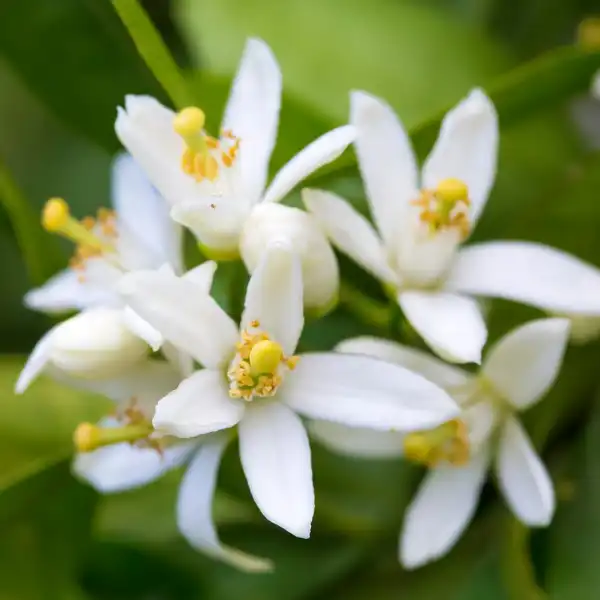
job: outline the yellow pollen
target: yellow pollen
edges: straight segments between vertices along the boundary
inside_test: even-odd
[[[273,374],[277,369],[282,360],[284,354],[280,345],[270,340],[261,340],[252,347],[249,356],[249,360],[252,374],[256,375],[265,374]]]
[[[470,224],[468,214],[470,203],[468,192],[468,186],[461,180],[454,178],[441,180],[434,190],[426,189],[422,190],[419,198],[410,203],[420,208],[420,220],[428,226],[431,233],[433,234],[445,229],[456,228],[464,239],[470,231]]]
[[[286,368],[292,370],[300,359],[295,356],[285,357],[282,347],[277,343],[271,340],[266,333],[259,331],[241,331],[241,340],[237,345],[237,354],[228,373],[230,384],[229,397],[250,401],[257,397],[269,397],[274,395],[282,381],[281,370]],[[255,330],[259,325],[259,321],[251,321],[250,328]]]
[[[409,460],[432,467],[444,462],[448,463],[454,466],[460,466],[466,464],[469,459],[469,449],[468,430],[463,421],[456,419],[441,425],[433,430],[413,433],[407,435],[404,440],[404,449],[405,455]]]
[[[205,120],[205,115],[203,111],[195,106],[182,109],[174,118],[173,125],[175,130],[183,139],[186,145],[181,158],[181,167],[184,173],[200,182],[206,179],[214,183],[219,177],[221,168],[229,168],[233,166],[238,152],[240,141],[231,131],[223,131],[220,140],[208,135],[204,132]]]

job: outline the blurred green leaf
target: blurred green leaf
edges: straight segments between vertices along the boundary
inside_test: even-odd
[[[78,483],[73,479],[67,462],[62,462],[12,488],[8,493],[3,493],[0,508],[0,525],[2,529],[2,543],[0,547],[0,600],[82,600],[87,597],[80,588],[78,581],[80,567],[90,539],[90,528],[97,495],[90,489]]]
[[[598,462],[600,455],[600,395],[596,394],[593,410],[584,431],[573,451],[568,467],[557,484],[559,498],[563,499],[549,533],[547,541],[547,560],[546,587],[553,600],[596,600],[600,592],[600,575],[597,558],[600,551],[600,479],[598,475]]]
[[[405,123],[411,127],[460,97],[472,85],[486,83],[510,64],[497,46],[478,31],[445,14],[404,2],[349,0],[289,0],[283,3],[274,3],[267,0],[222,0],[218,2],[181,0],[176,6],[180,24],[189,46],[199,59],[205,59],[211,71],[231,75],[237,65],[245,39],[250,35],[262,37],[270,44],[282,68],[285,87],[302,100],[339,124],[348,119],[348,92],[352,89],[364,89],[387,98],[400,112]]]
[[[123,26],[107,1],[89,0],[63,0],[59,2],[4,0],[0,8],[0,52],[35,94],[61,119],[76,130],[89,137],[110,151],[116,150],[119,145],[113,129],[117,105],[122,104],[125,94],[146,93],[163,98],[162,92],[137,53]]]
[[[45,377],[40,377],[23,396],[16,396],[13,391],[14,384],[25,361],[24,357],[3,357],[0,361],[0,397],[2,401],[2,417],[0,421],[0,505],[4,493],[11,487],[23,480],[31,477],[66,458],[72,453],[72,435],[77,424],[83,421],[94,421],[107,411],[109,405],[106,400],[64,387]]]

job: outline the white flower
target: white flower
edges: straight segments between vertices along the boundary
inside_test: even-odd
[[[163,342],[160,334],[125,305],[116,288],[122,274],[138,270],[163,267],[181,271],[181,228],[170,219],[167,205],[153,189],[131,157],[122,154],[113,162],[112,193],[115,211],[99,210],[97,219],[88,218],[80,222],[71,217],[67,203],[60,199],[51,199],[45,207],[43,222],[47,229],[65,236],[78,244],[70,267],[52,278],[44,285],[27,293],[24,301],[28,307],[52,313],[76,309],[84,312],[53,328],[38,342],[25,367],[17,385],[20,394],[47,364],[72,375],[105,378],[125,370],[148,353],[146,343],[157,350]]]
[[[299,415],[381,430],[395,429],[409,431],[439,424],[457,413],[457,408],[448,395],[435,385],[401,367],[372,358],[328,353],[309,353],[297,357],[293,355],[303,327],[302,279],[299,260],[287,243],[277,242],[269,246],[249,282],[240,329],[212,298],[199,293],[183,279],[165,272],[137,273],[123,280],[122,291],[133,308],[177,347],[188,352],[205,367],[188,378],[174,391],[159,401],[154,418],[155,429],[178,437],[189,438],[238,426],[241,461],[253,498],[266,518],[299,537],[309,537],[314,505],[310,451],[307,435]]]
[[[400,560],[406,568],[415,568],[444,555],[454,546],[474,515],[487,472],[493,458],[501,491],[514,514],[525,524],[533,527],[549,525],[554,512],[555,498],[550,477],[516,415],[539,401],[551,387],[558,374],[569,335],[569,320],[554,318],[533,321],[517,328],[501,339],[490,349],[478,375],[474,376],[417,351],[391,342],[369,338],[358,338],[341,343],[338,350],[353,353],[365,353],[398,363],[419,372],[450,391],[463,408],[462,417],[431,431],[380,440],[371,432],[338,427],[333,430],[328,423],[313,423],[312,432],[328,446],[356,456],[381,457],[404,455],[431,467],[406,514],[400,542]]]
[[[98,445],[97,449],[76,454],[73,464],[73,472],[103,494],[122,492],[149,484],[171,470],[184,465],[186,470],[180,486],[176,508],[177,524],[182,534],[194,548],[245,571],[264,571],[273,569],[271,561],[221,545],[217,537],[212,518],[212,501],[220,457],[227,443],[227,436],[217,434],[184,441],[173,438],[150,437],[134,444],[130,442],[111,443],[111,438],[121,430],[141,422],[150,423],[158,400],[177,386],[182,378],[179,370],[164,361],[148,360],[131,369],[120,377],[107,383],[98,381],[84,382],[83,387],[105,394],[116,403],[118,416],[103,418],[97,426],[88,426],[81,432],[89,439],[80,441]],[[81,381],[69,381],[69,383],[81,386]],[[106,445],[97,442],[103,438],[107,439]],[[89,440],[95,436],[98,440]]]
[[[473,228],[484,207],[495,177],[498,140],[497,116],[494,106],[482,91],[474,90],[445,117],[436,143],[424,166],[420,177],[408,136],[390,107],[379,99],[362,92],[354,92],[351,97],[351,121],[357,128],[356,149],[370,207],[378,232],[345,201],[331,193],[309,189],[304,194],[305,205],[317,218],[333,243],[381,281],[397,301],[409,322],[437,354],[454,363],[479,362],[487,333],[480,306],[472,297],[498,297],[526,303],[550,312],[579,316],[600,316],[600,271],[569,255],[541,244],[507,241],[482,243],[459,249],[461,243]]]
[[[354,128],[347,125],[328,132],[303,149],[280,170],[266,189],[268,166],[277,135],[281,97],[281,75],[279,67],[269,47],[262,40],[250,39],[246,45],[224,114],[219,138],[208,136],[204,129],[205,114],[198,108],[189,107],[176,114],[148,96],[127,96],[124,110],[120,108],[116,124],[117,136],[142,166],[154,184],[171,205],[173,218],[190,229],[196,236],[203,251],[210,258],[221,260],[236,258],[240,253],[239,244],[244,226],[254,209],[260,205],[279,202],[301,181],[315,170],[336,159],[354,139]],[[306,284],[310,281],[311,272],[304,268]],[[299,218],[289,208],[288,220]],[[310,234],[314,239],[322,234],[311,224],[316,231]],[[245,234],[247,239],[252,239],[252,226]],[[263,211],[261,219],[268,219],[271,213]],[[314,304],[308,294],[306,304]],[[326,260],[331,260],[327,249]]]

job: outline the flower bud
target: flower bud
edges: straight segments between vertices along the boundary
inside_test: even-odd
[[[126,327],[122,309],[95,308],[83,312],[57,326],[52,333],[50,353],[50,362],[59,369],[73,376],[85,378],[101,378],[110,377],[122,372],[146,356],[148,349],[148,345]]]
[[[302,210],[273,203],[264,203],[256,206],[245,222],[240,241],[240,254],[249,271],[253,272],[270,241],[277,238],[287,239],[301,260],[304,289],[304,304],[307,309],[321,315],[332,309],[336,305],[339,285],[339,274],[337,260],[330,244],[312,216]]]

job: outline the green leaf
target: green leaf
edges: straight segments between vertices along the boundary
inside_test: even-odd
[[[96,493],[72,479],[68,462],[62,462],[3,493],[0,505],[0,526],[2,530],[2,543],[0,547],[0,598],[26,600],[82,600],[86,597],[78,583],[82,561],[90,539],[90,528],[97,497]]]
[[[258,35],[270,44],[282,68],[285,88],[339,125],[348,119],[348,92],[352,89],[364,89],[387,98],[400,112],[405,123],[411,127],[460,97],[472,85],[486,83],[510,64],[497,46],[474,29],[447,15],[408,3],[372,0],[367,7],[362,0],[289,0],[284,3],[274,3],[267,0],[223,0],[219,2],[180,0],[177,13],[182,30],[192,51],[200,61],[206,60],[213,72],[231,75],[239,60],[245,39],[251,35]]]
[[[593,410],[584,431],[574,449],[565,471],[557,482],[561,502],[547,539],[547,564],[546,587],[553,600],[595,600],[600,595],[600,576],[597,559],[600,548],[600,479],[598,475],[598,458],[600,454],[600,395],[596,394]]]
[[[61,119],[76,130],[96,141],[109,151],[114,151],[119,145],[113,130],[117,104],[122,104],[125,94],[146,93],[163,98],[160,88],[147,70],[115,13],[108,2],[92,0],[61,0],[61,2],[5,0],[0,8],[0,52],[31,90]]]
[[[16,396],[12,390],[25,359],[21,357],[4,357],[0,362],[0,398],[2,398],[2,410],[0,414],[0,500],[8,489],[22,481],[39,473],[68,457],[72,452],[72,435],[75,428],[81,421],[95,421],[110,408],[108,402],[97,397],[61,386],[48,378],[42,377],[32,385],[23,396]]]

